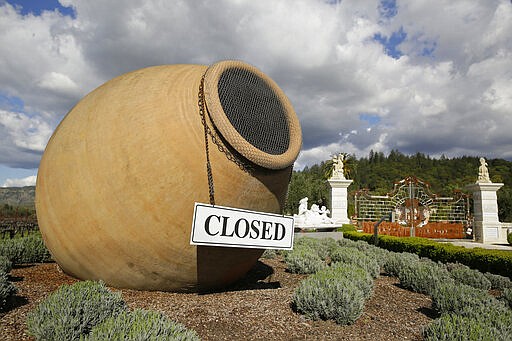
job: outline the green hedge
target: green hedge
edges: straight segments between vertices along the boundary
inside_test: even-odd
[[[342,232],[353,231],[357,231],[356,227],[354,225],[348,224],[343,224],[342,226],[336,229],[336,232]]]
[[[501,250],[494,250],[479,248],[475,248],[471,249],[447,243],[439,243],[429,239],[414,237],[398,237],[383,235],[378,235],[378,241],[379,247],[396,252],[405,252],[414,253],[422,257],[427,257],[435,261],[439,261],[445,263],[462,263],[474,269],[477,269],[484,273],[487,272],[504,276],[509,276],[512,272],[512,252]],[[364,233],[354,232],[344,232],[344,237],[354,240],[363,240],[369,243],[373,243],[373,235]]]

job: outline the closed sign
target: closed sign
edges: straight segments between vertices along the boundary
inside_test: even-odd
[[[277,249],[291,250],[293,246],[294,228],[293,217],[261,212],[251,211],[235,208],[211,205],[199,203],[195,203],[190,244],[197,245],[218,246],[248,248]]]

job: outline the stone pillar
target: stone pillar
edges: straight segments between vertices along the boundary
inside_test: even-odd
[[[331,218],[333,219],[335,224],[349,224],[350,222],[347,212],[348,202],[348,194],[347,189],[349,185],[354,181],[352,180],[330,178],[328,181],[331,187]]]
[[[498,214],[497,196],[496,192],[505,184],[502,183],[478,182],[465,187],[473,192],[474,212],[474,237],[477,242],[486,243],[502,242],[506,239],[506,235],[503,237],[502,225],[499,221]]]

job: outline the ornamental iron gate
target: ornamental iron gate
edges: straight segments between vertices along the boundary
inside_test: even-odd
[[[379,233],[401,236],[413,236],[435,238],[464,238],[470,219],[469,204],[469,196],[459,191],[455,191],[452,197],[441,197],[431,192],[429,184],[415,177],[408,177],[395,183],[393,191],[384,196],[370,195],[367,189],[360,190],[355,193],[355,210],[358,223],[366,233],[373,233],[373,224],[378,221],[384,216],[388,216],[387,221],[379,225]]]

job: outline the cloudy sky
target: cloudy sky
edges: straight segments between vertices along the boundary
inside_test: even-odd
[[[254,65],[274,79],[289,97],[300,119],[304,138],[302,151],[295,165],[297,169],[328,159],[333,153],[344,152],[364,156],[371,150],[387,153],[393,148],[407,154],[421,152],[435,157],[469,155],[512,160],[512,4],[510,0],[416,0],[412,1],[330,0],[42,0],[0,1],[0,186],[34,185],[40,159],[48,140],[56,126],[79,99],[106,81],[125,72],[153,65],[187,63],[208,65],[223,59],[239,59]]]

